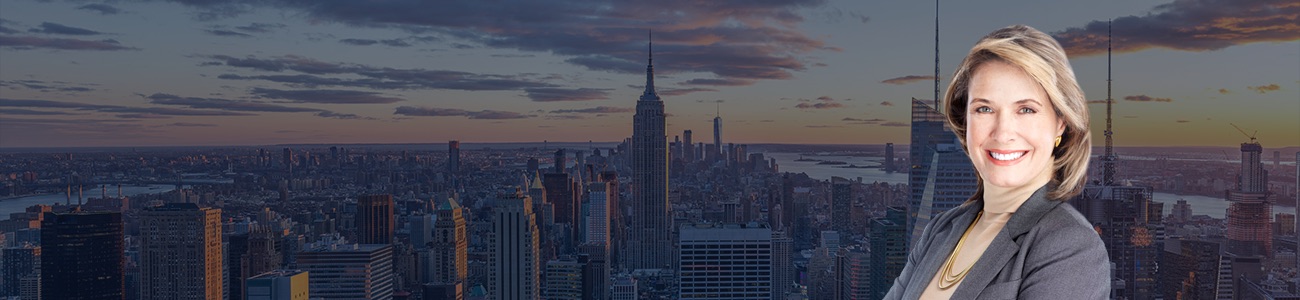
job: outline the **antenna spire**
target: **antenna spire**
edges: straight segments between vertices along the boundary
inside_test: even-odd
[[[1116,163],[1117,158],[1114,153],[1113,144],[1112,115],[1113,105],[1112,92],[1111,63],[1112,50],[1111,39],[1111,21],[1108,20],[1108,41],[1107,64],[1107,97],[1106,101],[1107,108],[1105,138],[1105,155],[1103,163],[1103,183],[1107,186],[1115,185]]]
[[[934,1],[936,5],[935,24],[935,49],[934,92],[934,102],[935,104],[934,109],[943,113],[940,108],[939,87],[940,82],[939,75],[939,0]]]
[[[648,56],[648,62],[646,70],[646,81],[645,90],[639,100],[652,100],[656,101],[660,99],[655,92],[653,76],[654,69],[653,68],[653,50],[652,31],[648,30],[648,39],[650,39],[647,46]]]

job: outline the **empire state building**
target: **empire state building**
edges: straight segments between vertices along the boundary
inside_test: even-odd
[[[653,57],[650,53],[647,69],[645,90],[636,105],[636,112],[634,118],[631,156],[633,173],[632,182],[633,191],[630,236],[628,243],[629,255],[627,261],[628,266],[634,269],[652,269],[669,267],[672,262],[672,242],[670,236],[672,229],[671,208],[668,198],[668,163],[664,105],[654,88],[653,67]]]

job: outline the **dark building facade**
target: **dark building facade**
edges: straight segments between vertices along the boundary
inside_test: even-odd
[[[59,213],[47,212],[42,223],[41,295],[46,299],[76,299],[80,300],[103,299],[124,300],[124,261],[123,224],[121,214],[116,212],[77,212]]]

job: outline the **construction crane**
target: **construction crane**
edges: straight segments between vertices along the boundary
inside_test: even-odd
[[[1247,134],[1242,128],[1232,123],[1229,124],[1232,125],[1232,126],[1244,135],[1250,139],[1250,143],[1257,143],[1256,140],[1256,135],[1258,131],[1259,130],[1255,130],[1252,134]]]

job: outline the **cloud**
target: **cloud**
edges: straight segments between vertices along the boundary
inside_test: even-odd
[[[1122,99],[1129,101],[1142,102],[1172,102],[1173,100],[1169,98],[1162,98],[1152,97],[1145,95],[1129,95],[1131,96],[1126,96]]]
[[[894,104],[892,102],[888,101],[883,101],[879,103],[879,105],[884,106],[894,106]]]
[[[383,40],[365,39],[348,38],[339,40],[339,42],[346,44],[360,46],[366,46],[378,44],[381,44],[394,47],[408,47],[413,45],[401,39],[387,39]]]
[[[698,78],[696,79],[692,79],[684,82],[678,83],[684,85],[697,85],[720,86],[746,86],[755,83],[751,80],[737,79],[720,79],[716,78],[712,79],[704,78]]]
[[[711,73],[720,78],[759,79],[785,79],[793,77],[793,72],[805,70],[813,51],[841,51],[797,28],[804,21],[801,10],[823,5],[826,0],[746,1],[703,4],[689,0],[596,2],[584,1],[510,2],[479,1],[435,2],[405,1],[359,2],[347,0],[296,1],[280,0],[235,2],[177,0],[182,4],[197,8],[202,16],[227,17],[264,7],[298,11],[306,18],[366,28],[397,28],[414,32],[438,32],[475,46],[545,53],[572,58],[569,62],[591,69],[630,73],[643,73],[646,54],[646,29],[654,28],[655,56],[661,59],[660,69],[667,73],[688,71]]]
[[[1176,120],[1176,123],[1187,123],[1191,121],[1188,120]]]
[[[612,113],[626,113],[635,111],[631,108],[619,107],[599,106],[595,107],[580,109],[567,109],[553,110],[549,113],[586,113],[590,114],[593,113],[597,114]]]
[[[377,89],[439,89],[477,91],[494,90],[521,90],[527,88],[556,87],[553,85],[515,75],[478,74],[466,72],[441,70],[385,68],[356,64],[325,62],[300,56],[291,55],[264,59],[250,56],[242,58],[220,55],[213,55],[206,58],[216,59],[226,66],[266,72],[298,72],[306,74],[278,75],[249,75],[223,74],[217,78],[231,80],[263,80],[287,84],[298,87],[338,86]],[[324,77],[320,75],[336,75],[350,77],[346,78]]]
[[[287,27],[285,24],[275,23],[253,23],[243,26],[238,26],[234,28],[246,32],[267,33],[277,29],[281,29]]]
[[[27,36],[0,36],[0,48],[9,48],[19,50],[29,50],[39,48],[66,50],[86,50],[107,51],[130,50],[139,50],[136,48],[123,46],[115,40],[109,39],[98,41],[92,41],[75,39],[55,38],[46,38]]]
[[[1270,85],[1251,86],[1247,88],[1261,94],[1273,91],[1276,91],[1280,89],[1280,86],[1277,84],[1268,84]]]
[[[252,35],[244,33],[233,31],[221,29],[208,29],[203,31],[207,32],[206,33],[217,36],[234,37],[242,37],[246,38],[249,37],[253,37]]]
[[[886,120],[877,118],[869,119],[846,117],[841,120],[850,124],[867,125],[877,125],[887,121]]]
[[[656,94],[663,96],[673,97],[674,96],[679,96],[697,92],[715,92],[719,90],[708,88],[682,88],[678,89],[668,88],[657,89]]]
[[[1218,93],[1226,95],[1231,93],[1230,90],[1229,90],[1225,88],[1220,88],[1219,90],[1218,88]]]
[[[833,98],[829,96],[820,96],[813,100],[801,98],[796,100],[799,102],[795,107],[801,109],[823,109],[840,108],[845,107],[844,105]]]
[[[844,126],[832,125],[807,125],[804,127],[811,128],[840,128]]]
[[[426,107],[400,106],[395,109],[394,115],[419,116],[437,117],[442,116],[464,116],[470,119],[518,119],[529,118],[533,116],[512,112],[491,110],[471,111],[459,109],[441,108]]]
[[[1106,104],[1108,100],[1102,99],[1098,100],[1088,100],[1087,103],[1090,104]]]
[[[319,117],[341,119],[354,119],[377,120],[370,117],[363,117],[355,114],[339,113],[323,109],[285,106],[281,105],[251,101],[214,98],[184,97],[162,93],[156,93],[148,96],[140,95],[150,101],[150,103],[164,105],[182,106],[191,108],[214,109],[236,112],[259,112],[282,113],[310,112]]]
[[[185,97],[170,94],[160,93],[156,93],[144,97],[154,104],[181,106],[204,109],[218,109],[232,111],[255,112],[318,112],[323,110],[319,109],[298,107],[294,107],[248,101],[213,98]]]
[[[804,109],[821,109],[842,108],[843,104],[835,102],[829,102],[811,103],[803,102],[805,103],[800,103],[795,106],[795,108]]]
[[[0,98],[0,107],[42,108],[53,109],[70,109],[111,113],[134,114],[151,114],[167,116],[249,116],[254,114],[215,110],[182,109],[165,107],[135,107],[111,105],[102,105],[76,102],[47,100],[25,99],[12,99]]]
[[[575,89],[557,88],[529,88],[525,90],[527,97],[533,101],[543,102],[564,101],[578,101],[601,100],[607,99],[608,89],[579,88]]]
[[[50,82],[38,80],[9,80],[7,81],[0,81],[0,86],[8,86],[15,89],[20,88],[35,90],[43,92],[64,92],[73,93],[94,91],[95,89],[86,86],[95,86],[92,84],[79,84],[57,81]]]
[[[50,34],[69,35],[99,35],[104,33],[87,29],[48,22],[43,22],[39,27],[39,29],[35,28],[27,30],[30,31],[28,32]]]
[[[0,115],[78,115],[72,113],[56,111],[43,111],[24,109],[18,109],[0,109]]]
[[[909,125],[905,123],[893,121],[894,122],[891,122],[881,123],[880,126],[891,127],[908,127]]]
[[[1163,48],[1190,51],[1213,51],[1237,45],[1261,42],[1285,42],[1300,39],[1300,25],[1295,17],[1300,14],[1300,6],[1291,0],[1238,1],[1232,0],[1178,0],[1169,3],[1158,5],[1145,15],[1114,18],[1112,27],[1113,49],[1117,52],[1132,52],[1152,48]],[[1069,28],[1052,34],[1062,45],[1070,56],[1102,54],[1107,51],[1107,21],[1092,21],[1082,27]]]
[[[75,9],[88,10],[100,13],[102,15],[112,15],[117,14],[121,11],[119,9],[113,6],[107,4],[97,3],[92,3],[79,6]]]
[[[214,124],[198,123],[181,122],[177,122],[175,123],[167,124],[167,126],[189,127],[213,127],[218,126]]]
[[[906,76],[898,77],[887,79],[880,82],[882,83],[898,85],[903,85],[915,82],[924,81],[931,81],[935,80],[935,76],[931,75],[910,75]]]
[[[255,88],[250,92],[257,96],[266,98],[292,100],[296,102],[303,103],[344,104],[383,104],[399,102],[405,100],[400,98],[381,96],[381,93],[344,90],[283,90],[264,88]]]

